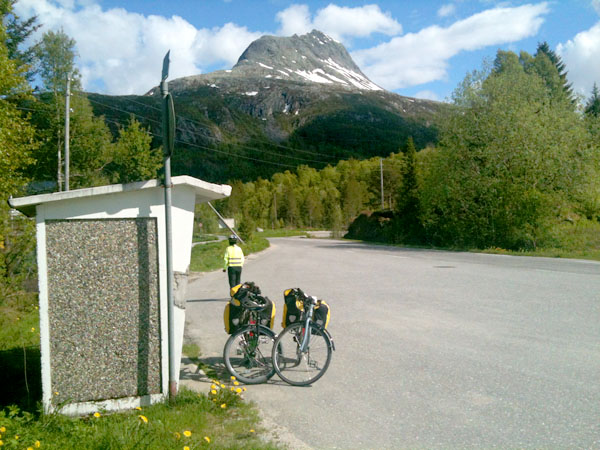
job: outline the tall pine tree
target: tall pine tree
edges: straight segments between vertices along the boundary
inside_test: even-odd
[[[567,75],[566,66],[562,60],[549,46],[547,42],[543,42],[538,44],[535,56],[537,58],[543,55],[547,57],[557,70],[559,79],[559,86],[562,90],[569,101],[574,104],[576,100],[573,94],[572,85],[567,79]],[[539,69],[538,74],[546,81],[547,85],[551,82],[549,78],[545,76],[546,72]]]

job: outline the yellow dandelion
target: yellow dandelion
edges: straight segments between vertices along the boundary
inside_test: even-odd
[[[223,384],[221,384],[220,387],[224,389],[225,388],[227,387]]]
[[[250,429],[250,433],[255,433],[255,430],[254,429]]]
[[[179,440],[181,437],[180,433],[176,432],[175,431],[174,435],[177,440]]]
[[[240,383],[238,381],[234,381],[233,385],[234,384],[236,386],[238,386]]]
[[[214,399],[211,401],[215,402],[218,400]]]
[[[211,386],[211,390],[214,390],[218,388],[215,384],[212,384]]]
[[[15,435],[14,439],[15,437],[15,440],[19,440],[20,436],[19,435]]]
[[[31,329],[31,332],[35,332],[35,328],[33,326]]]
[[[244,387],[241,389],[245,392],[247,389],[248,388]]]
[[[144,415],[140,415],[138,416],[141,421],[145,423],[149,423],[148,422],[147,416],[146,418]]]
[[[139,406],[135,407],[135,409],[140,411],[143,409]]]
[[[213,383],[215,384],[219,384],[219,381],[213,379],[212,382]]]
[[[190,447],[189,446],[185,446],[184,445],[183,450],[190,450]]]
[[[96,418],[102,417],[100,416],[102,415],[98,412],[96,412],[92,415]]]
[[[208,443],[210,443],[210,438],[208,436],[204,436],[204,440]]]
[[[236,388],[232,387],[229,389],[233,392],[236,390],[234,389]]]
[[[223,403],[222,405],[221,403],[221,408],[224,409],[225,409],[227,405],[225,404],[227,403]]]
[[[234,380],[235,382],[236,378],[235,376],[231,376],[230,378],[233,382]]]
[[[36,448],[40,448],[41,446],[41,442],[38,440],[36,440],[34,445]]]
[[[216,395],[217,393],[217,391],[215,390],[211,390],[211,394]]]
[[[55,390],[54,395],[59,395],[59,393],[60,392],[56,391]]]
[[[27,447],[27,450],[34,450],[33,447]]]
[[[4,444],[4,443],[1,439],[0,441],[0,446],[3,446]]]
[[[1,428],[0,426],[0,432],[4,433],[5,431],[6,433],[6,429],[3,425]]]
[[[241,388],[237,388],[236,390],[236,394],[237,393],[239,394],[243,392]]]
[[[191,431],[187,430],[186,429],[183,433],[184,436],[186,437],[190,437],[192,435]]]
[[[16,320],[19,321],[20,321],[20,317],[17,317]]]

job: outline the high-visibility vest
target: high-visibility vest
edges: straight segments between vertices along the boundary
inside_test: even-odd
[[[244,255],[242,250],[238,245],[232,245],[227,247],[224,257],[225,264],[224,268],[231,267],[242,267],[244,263]]]

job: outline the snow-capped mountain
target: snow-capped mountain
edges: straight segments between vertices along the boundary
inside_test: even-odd
[[[353,89],[377,91],[382,89],[365,76],[351,58],[344,46],[339,42],[319,31],[313,30],[312,32],[301,36],[295,35],[288,37],[264,36],[253,42],[241,56],[231,71],[271,78],[304,82],[311,82]]]

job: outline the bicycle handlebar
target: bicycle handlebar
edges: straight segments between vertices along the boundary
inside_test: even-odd
[[[248,293],[240,302],[241,306],[251,311],[260,311],[264,309],[268,306],[268,302],[265,300],[252,293]],[[259,303],[258,300],[260,300],[264,303]]]

